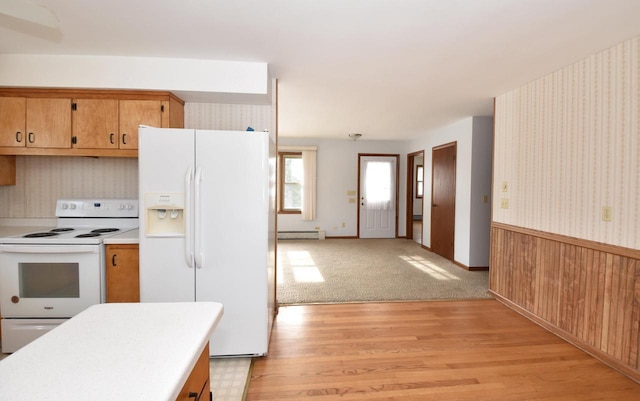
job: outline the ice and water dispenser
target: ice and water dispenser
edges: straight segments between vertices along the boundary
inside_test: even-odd
[[[185,235],[185,197],[183,193],[149,193],[145,195],[145,209],[146,225],[145,230],[146,236],[151,237],[155,236],[160,237],[177,237]]]

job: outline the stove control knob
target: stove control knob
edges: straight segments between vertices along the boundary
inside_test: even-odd
[[[64,210],[68,209],[69,205],[67,203],[63,203],[61,206],[62,209]]]
[[[127,204],[126,206],[127,210],[131,210],[133,209],[133,205],[131,204]]]
[[[73,210],[74,209],[76,209],[76,204],[72,203],[69,205],[69,208]]]
[[[119,204],[118,207],[119,210],[123,210],[125,207],[125,205],[123,204]]]

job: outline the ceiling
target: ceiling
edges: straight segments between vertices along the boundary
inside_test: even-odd
[[[599,51],[640,34],[640,0],[161,0],[32,0],[54,11],[59,20],[59,29],[47,28],[0,14],[0,54],[46,54],[143,56],[267,62],[271,75],[279,81],[279,134],[283,136],[345,138],[351,132],[361,132],[363,139],[410,139],[461,118],[476,115],[491,115],[494,97]]]

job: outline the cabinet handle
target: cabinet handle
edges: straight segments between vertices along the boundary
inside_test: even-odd
[[[126,145],[127,144],[126,141],[126,133],[123,133],[122,138],[122,143]]]
[[[33,132],[29,132],[28,135],[28,142],[30,143],[34,143],[35,138],[35,134]]]
[[[110,143],[113,144],[114,144],[114,133],[110,133]]]
[[[21,143],[22,141],[22,133],[19,131],[17,131],[16,134],[16,142]]]
[[[188,398],[193,398],[197,401],[198,401],[199,397],[198,398],[199,394],[195,392],[189,392],[188,394]]]
[[[114,254],[112,257],[112,266],[115,267],[117,266],[116,257],[118,255]]]

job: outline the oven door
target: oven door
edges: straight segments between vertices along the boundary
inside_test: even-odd
[[[101,273],[104,259],[101,245],[5,245],[0,245],[0,308],[3,318],[24,318],[28,317],[49,318],[58,318],[71,317],[92,305],[100,303],[102,298],[101,281]]]

